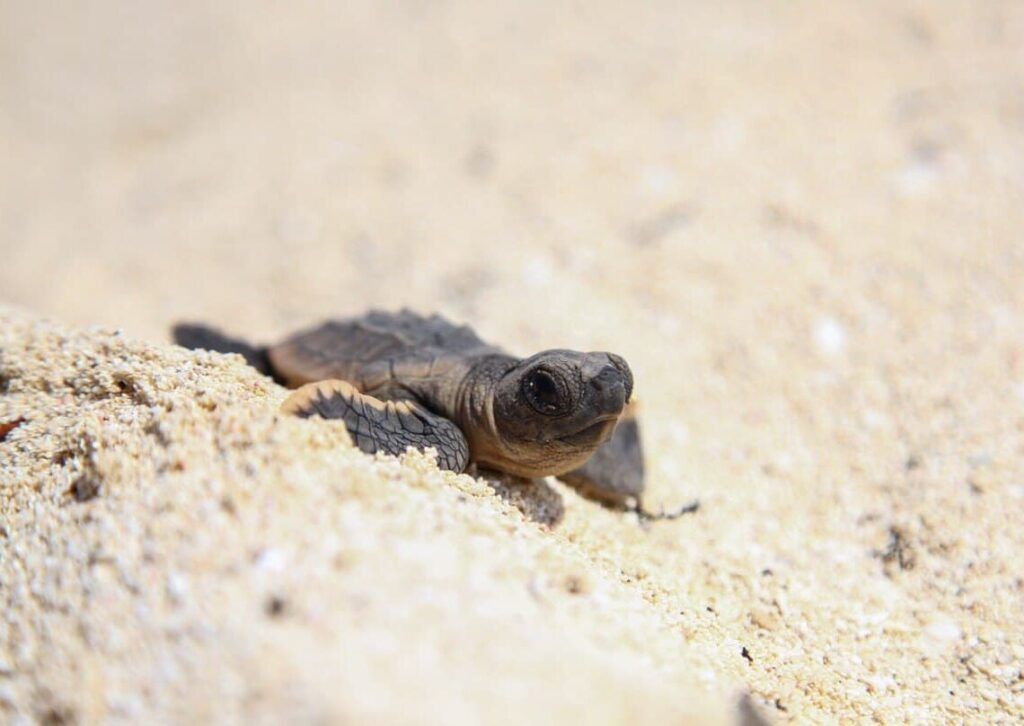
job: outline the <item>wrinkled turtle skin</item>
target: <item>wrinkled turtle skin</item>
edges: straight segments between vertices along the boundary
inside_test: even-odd
[[[460,472],[472,465],[525,478],[557,476],[590,498],[616,508],[633,509],[652,519],[640,506],[643,490],[643,459],[637,423],[629,405],[634,380],[627,362],[615,354],[554,349],[519,359],[481,340],[469,327],[455,325],[436,315],[425,318],[405,309],[397,313],[373,311],[356,318],[330,321],[267,347],[253,346],[201,325],[177,325],[173,331],[175,341],[184,347],[242,354],[251,365],[294,390],[281,409],[302,417],[316,416],[343,420],[357,446],[366,453],[402,454],[407,447],[436,449],[440,467]]]

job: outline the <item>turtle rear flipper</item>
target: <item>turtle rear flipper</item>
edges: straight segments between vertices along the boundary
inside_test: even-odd
[[[267,346],[254,346],[243,340],[230,337],[213,328],[199,324],[176,324],[172,329],[172,336],[175,343],[183,347],[194,350],[208,350],[216,352],[240,354],[248,364],[263,374],[271,377],[280,382],[274,372],[269,360]]]
[[[460,472],[465,471],[469,458],[469,449],[467,441],[461,430],[451,421],[435,414],[413,400],[382,400],[360,392],[349,383],[339,380],[327,380],[305,385],[295,390],[282,405],[282,411],[303,417],[317,416],[329,419],[342,419],[358,448],[367,453],[380,452],[395,455],[403,453],[409,447],[420,449],[434,447],[437,452],[439,468]]]

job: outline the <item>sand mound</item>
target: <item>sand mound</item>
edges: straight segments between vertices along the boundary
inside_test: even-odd
[[[483,481],[440,472],[425,455],[374,459],[353,449],[343,428],[332,423],[300,421],[274,413],[285,392],[245,367],[241,359],[136,343],[108,331],[74,333],[6,311],[0,319],[0,423],[25,418],[0,445],[3,601],[0,702],[7,711],[53,720],[203,720],[452,722],[586,719],[591,722],[678,722],[687,715],[720,721],[727,707],[696,693],[695,661],[687,652],[685,630],[638,585],[640,564],[619,558],[615,532],[645,538],[633,520],[621,523],[602,511],[553,528],[536,522],[506,500],[516,498],[529,515],[569,490],[499,495]],[[716,687],[721,695],[736,686],[726,677]],[[706,686],[720,679],[707,671]]]
[[[753,703],[777,720],[870,717],[900,721],[1020,714],[1020,576],[1013,576],[1014,534],[998,508],[957,529],[933,515],[866,515],[844,530],[841,509],[824,508],[818,533],[752,542],[747,550],[714,542],[736,510],[720,499],[689,519],[643,529],[633,517],[604,511],[559,485],[521,489],[438,471],[427,455],[372,458],[354,450],[343,427],[331,422],[298,420],[275,413],[286,392],[247,368],[239,358],[138,343],[110,331],[72,332],[8,309],[0,317],[0,423],[11,423],[0,446],[2,626],[0,702],[5,711],[55,722],[158,719],[437,722],[665,722],[733,720],[738,695],[751,688]],[[999,497],[999,469],[993,462],[975,462],[974,487]],[[988,543],[977,528],[988,521]]]

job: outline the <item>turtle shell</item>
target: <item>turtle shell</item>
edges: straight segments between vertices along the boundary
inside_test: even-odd
[[[457,326],[437,315],[423,317],[406,309],[399,312],[372,311],[360,317],[331,321],[296,334],[268,350],[269,361],[275,373],[292,387],[327,379],[341,379],[349,382],[362,392],[373,392],[392,385],[420,388],[425,380],[433,381],[435,385],[457,385],[470,360],[483,355],[501,353],[499,349],[484,342],[467,326]]]

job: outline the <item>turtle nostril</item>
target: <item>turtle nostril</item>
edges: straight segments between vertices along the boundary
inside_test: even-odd
[[[590,383],[597,392],[604,393],[617,387],[621,389],[625,388],[623,377],[620,371],[611,366],[605,366],[597,375],[590,379]]]
[[[633,377],[632,372],[625,360],[620,356],[609,353],[607,355],[610,362],[621,376],[622,383],[625,389],[627,401],[632,394],[633,384]]]

